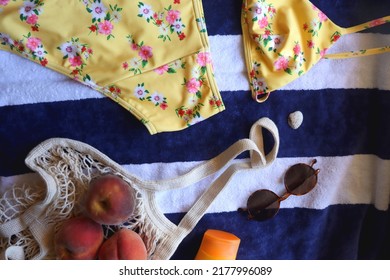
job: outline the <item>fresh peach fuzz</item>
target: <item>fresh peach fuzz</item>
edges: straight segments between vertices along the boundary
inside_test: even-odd
[[[99,223],[103,225],[117,225],[124,222],[133,214],[135,207],[135,192],[128,183],[118,176],[109,174],[105,174],[92,180],[86,193],[85,200],[85,211],[87,216]]]
[[[55,235],[54,242],[57,259],[68,260],[89,260],[97,258],[97,253],[104,239],[103,229],[101,225],[86,217],[81,216],[72,218],[64,222],[59,230]]]
[[[100,248],[98,254],[98,258],[102,260],[147,260],[147,252],[146,247],[140,235],[133,231],[132,230],[123,228],[118,231],[104,242]]]

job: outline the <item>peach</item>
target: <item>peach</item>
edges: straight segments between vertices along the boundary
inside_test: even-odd
[[[105,260],[147,260],[147,251],[144,243],[140,235],[133,231],[129,229],[122,228],[115,233],[102,244],[99,250],[98,255],[98,259]]]
[[[57,233],[55,234],[54,241],[55,251],[57,259],[68,260],[85,260],[96,259],[98,251],[104,239],[104,235],[102,226],[91,219],[81,216],[72,218],[64,222]]]
[[[135,209],[135,191],[128,183],[118,176],[110,174],[105,174],[94,179],[90,182],[88,190],[87,190],[84,203],[86,215],[97,222],[103,225],[117,225],[123,223],[130,217],[131,217]]]

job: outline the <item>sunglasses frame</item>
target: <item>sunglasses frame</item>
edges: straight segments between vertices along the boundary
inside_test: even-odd
[[[253,220],[262,221],[270,219],[274,217],[279,212],[280,208],[280,202],[286,200],[290,195],[301,196],[306,194],[314,189],[317,184],[318,180],[318,174],[321,169],[314,169],[314,164],[316,164],[318,160],[313,159],[310,164],[301,163],[295,164],[289,167],[285,173],[284,178],[284,186],[286,191],[281,197],[274,192],[270,190],[266,189],[261,189],[257,190],[251,194],[248,198],[247,203],[247,208],[239,208],[238,211],[247,213],[248,220]],[[271,204],[278,202],[278,207],[276,211],[270,216],[264,219],[255,218],[257,216],[252,214],[250,209],[249,209],[248,205],[251,199],[260,192],[268,192],[275,196],[276,201]],[[315,175],[315,180],[312,185],[309,189],[301,193],[293,193],[287,185],[286,180],[287,176],[291,170],[299,166],[304,166],[305,168],[309,167],[313,170],[313,174],[306,178],[303,182],[299,182],[298,185],[302,185],[305,181]]]

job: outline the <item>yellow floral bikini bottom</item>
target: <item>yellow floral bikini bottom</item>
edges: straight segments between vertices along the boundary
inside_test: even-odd
[[[146,126],[151,134],[160,132],[181,130],[224,110],[224,106],[214,78],[201,0],[163,0],[159,1],[145,0],[138,1],[118,0],[0,0],[0,49],[11,51],[66,75],[97,90],[115,101],[128,110]]]
[[[97,90],[120,104],[145,124],[151,134],[166,131],[180,130],[206,119],[225,109],[214,78],[208,40],[203,12],[202,0],[163,0],[159,1],[145,0],[139,1],[117,0],[0,0],[0,49],[11,51],[60,72]],[[338,26],[308,0],[243,0],[242,11],[242,30],[248,78],[253,98],[260,103],[268,99],[269,94],[301,76],[323,58],[345,58],[390,52],[389,46],[337,54],[328,54],[327,50],[342,36],[390,22],[390,15],[369,22],[346,28]]]

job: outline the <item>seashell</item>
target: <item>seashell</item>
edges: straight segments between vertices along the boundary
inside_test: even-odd
[[[301,111],[296,111],[294,112],[289,114],[288,119],[288,124],[294,129],[296,129],[300,127],[303,121],[303,115]]]

